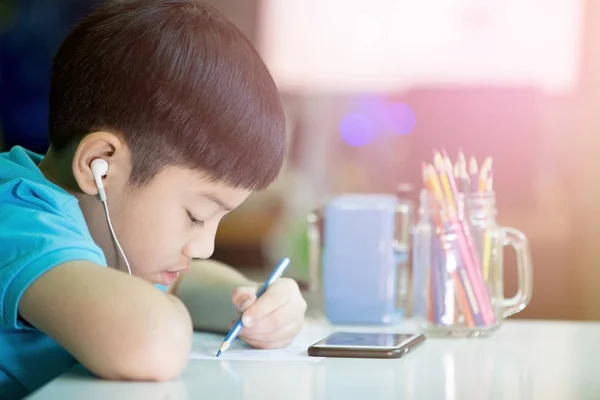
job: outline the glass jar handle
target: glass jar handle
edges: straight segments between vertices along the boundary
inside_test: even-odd
[[[509,245],[513,247],[516,253],[518,274],[518,290],[515,296],[508,299],[504,299],[504,319],[521,311],[527,306],[531,299],[533,287],[533,271],[529,245],[528,240],[524,233],[516,229],[507,227],[502,227],[504,242],[504,246]]]

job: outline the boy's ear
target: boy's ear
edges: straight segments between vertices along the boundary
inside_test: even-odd
[[[85,136],[79,144],[74,154],[72,164],[73,174],[74,178],[82,192],[89,195],[97,195],[98,192],[92,171],[91,164],[94,159],[101,158],[108,162],[108,170],[103,180],[104,187],[108,193],[111,187],[116,188],[122,185],[128,181],[131,170],[131,157],[126,145],[118,136],[112,133],[102,131],[92,133]]]

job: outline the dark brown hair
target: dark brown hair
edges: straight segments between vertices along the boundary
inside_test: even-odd
[[[49,126],[51,145],[59,152],[73,147],[88,133],[104,129],[121,135],[129,146],[133,160],[132,185],[145,184],[166,165],[175,165],[202,170],[210,174],[211,178],[233,186],[253,190],[263,189],[275,180],[281,168],[285,152],[285,119],[280,97],[273,79],[253,46],[238,28],[213,8],[193,0],[111,0],[103,3],[76,26],[63,42],[54,60],[51,84]]]

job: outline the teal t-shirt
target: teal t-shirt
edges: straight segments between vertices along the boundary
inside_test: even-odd
[[[19,301],[26,288],[40,276],[55,266],[74,260],[83,260],[106,266],[106,259],[101,249],[94,243],[76,198],[45,178],[37,166],[43,157],[16,146],[9,152],[0,154],[0,398],[20,398],[65,372],[75,364],[76,360],[48,336],[23,322],[18,315]]]

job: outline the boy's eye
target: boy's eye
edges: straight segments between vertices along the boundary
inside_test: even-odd
[[[193,216],[188,210],[187,212],[188,218],[189,218],[192,225],[193,226],[197,227],[201,227],[204,226],[204,221],[199,220],[193,217]]]

